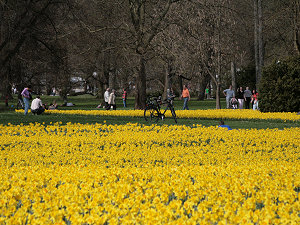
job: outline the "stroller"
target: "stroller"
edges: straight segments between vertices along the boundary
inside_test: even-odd
[[[233,109],[237,109],[238,107],[238,102],[236,98],[234,96],[230,101],[231,108]]]

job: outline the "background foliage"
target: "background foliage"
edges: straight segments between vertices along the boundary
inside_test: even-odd
[[[300,106],[300,57],[294,57],[296,58],[291,58],[284,61],[278,61],[274,63],[268,67],[266,67],[260,84],[260,101],[259,106],[261,111],[266,112],[299,112]]]
[[[288,0],[284,1],[274,0],[267,1],[257,0],[248,1],[240,0],[165,0],[152,1],[138,0],[115,1],[95,0],[78,0],[58,1],[54,0],[22,1],[12,0],[10,1],[0,1],[0,89],[2,99],[7,95],[11,98],[11,89],[14,85],[20,92],[26,84],[32,84],[36,93],[50,94],[53,86],[66,101],[68,94],[72,94],[74,89],[80,87],[83,93],[92,93],[102,97],[103,90],[109,87],[120,90],[127,87],[130,95],[139,97],[135,101],[144,101],[146,93],[166,92],[166,88],[171,86],[176,93],[180,93],[181,83],[187,83],[193,96],[200,100],[204,100],[204,91],[207,86],[211,87],[211,94],[215,97],[232,82],[231,65],[235,66],[237,72],[236,79],[237,85],[249,85],[253,90],[258,81],[253,82],[256,70],[247,69],[256,64],[256,47],[254,37],[257,32],[255,21],[256,5],[260,4],[263,14],[258,16],[263,23],[261,33],[263,40],[261,52],[263,52],[264,65],[267,66],[274,61],[289,56],[299,55],[300,0]],[[80,78],[82,82],[72,82],[73,77]],[[189,79],[181,80],[180,74]],[[239,82],[246,77],[247,82]]]

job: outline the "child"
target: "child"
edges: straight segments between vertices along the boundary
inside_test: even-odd
[[[238,107],[238,102],[236,98],[234,96],[231,100],[231,104],[233,109],[237,109]]]
[[[50,106],[49,105],[49,110],[53,110],[57,109],[58,106],[55,100],[54,100]]]
[[[232,129],[229,125],[225,125],[223,120],[221,120],[218,127],[227,128],[228,130],[232,130]]]

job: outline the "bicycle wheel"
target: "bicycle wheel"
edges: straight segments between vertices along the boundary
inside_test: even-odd
[[[170,108],[172,115],[172,116],[175,121],[175,123],[177,123],[177,119],[174,107],[173,106],[171,107]]]
[[[157,122],[159,118],[159,114],[157,110],[157,109],[150,108],[146,108],[144,112],[144,117],[146,121],[150,121]]]

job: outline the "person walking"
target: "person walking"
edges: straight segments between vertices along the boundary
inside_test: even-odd
[[[230,103],[232,98],[235,97],[235,93],[233,89],[232,91],[232,85],[230,85],[228,89],[224,90],[223,92],[226,98],[226,105],[227,109],[230,109],[231,107]]]
[[[245,96],[244,98],[244,92],[242,87],[241,87],[239,88],[238,88],[237,92],[237,96],[236,96],[238,100],[239,105],[239,109],[243,109],[244,101]]]
[[[40,115],[41,114],[45,111],[45,108],[41,101],[40,96],[38,96],[32,101],[31,106],[31,112],[34,114]]]
[[[32,99],[31,94],[31,85],[28,85],[28,87],[24,88],[22,92],[21,91],[22,98],[23,96],[24,106],[25,108],[24,115],[27,115],[28,113],[30,101]]]
[[[251,90],[250,92],[249,87],[246,87],[246,90],[244,92],[245,106],[246,109],[250,109],[251,95],[252,97]]]
[[[186,85],[185,86],[184,84],[182,93],[181,95],[181,99],[182,97],[184,101],[183,110],[189,110],[188,106],[187,104],[189,100],[190,102],[190,94],[188,89]]]
[[[108,109],[109,105],[108,101],[109,103],[110,92],[110,88],[107,88],[104,94],[104,101],[105,103],[104,108],[107,109]]]
[[[124,108],[128,107],[127,106],[127,92],[125,88],[124,87],[122,96]]]
[[[109,96],[109,100],[108,101],[109,107],[107,109],[108,111],[111,107],[113,110],[116,110],[115,95],[115,90],[113,89]]]

